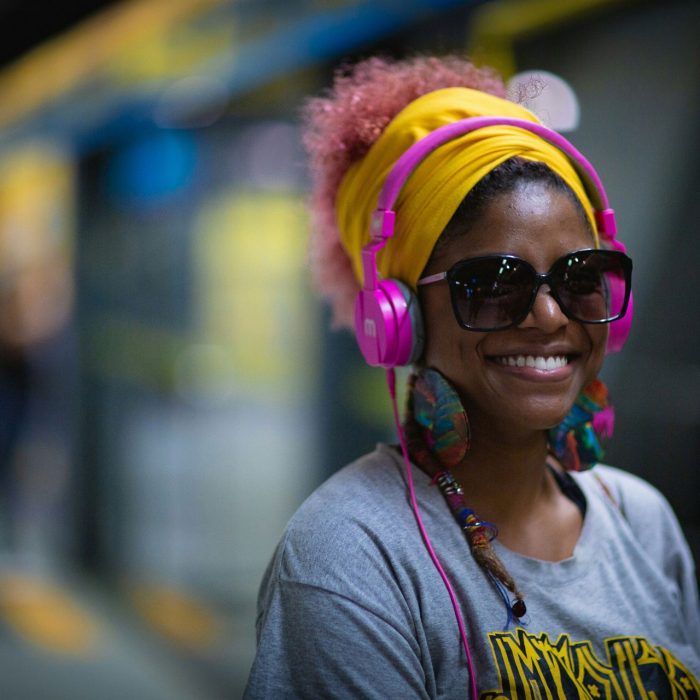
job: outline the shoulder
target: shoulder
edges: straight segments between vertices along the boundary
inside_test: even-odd
[[[346,594],[348,586],[362,585],[362,577],[387,565],[388,560],[400,556],[406,523],[411,517],[411,511],[406,506],[405,484],[400,457],[393,449],[381,444],[376,450],[342,469],[323,484],[304,502],[289,522],[274,556],[269,576],[276,580],[311,585]]]
[[[251,674],[246,697],[345,697],[352,689],[358,697],[424,697],[425,673],[421,663],[423,656],[416,632],[421,616],[413,597],[412,567],[408,566],[414,529],[405,526],[405,520],[413,517],[406,501],[402,459],[391,447],[381,447],[344,468],[319,487],[302,505],[287,526],[259,589],[257,623],[258,650]],[[427,476],[419,482],[426,487]]]
[[[405,507],[405,479],[400,455],[391,447],[380,443],[375,450],[343,468],[318,487],[304,502],[289,522],[284,535],[288,541],[302,537],[317,536],[326,539],[336,539],[340,533],[336,532],[332,538],[323,537],[329,528],[335,526],[344,531],[368,523],[380,527]]]
[[[381,444],[376,450],[342,469],[317,489],[302,505],[287,526],[263,578],[258,597],[258,633],[270,619],[279,622],[281,609],[307,609],[311,600],[318,611],[322,608],[343,609],[346,616],[361,615],[365,619],[389,620],[406,638],[413,625],[408,601],[424,572],[424,566],[415,562],[422,557],[416,553],[415,522],[407,499],[402,460],[392,448]],[[427,476],[413,472],[417,488],[427,490],[430,482]]]
[[[599,505],[602,501],[616,518],[615,529],[628,528],[645,553],[669,574],[676,575],[680,568],[692,567],[692,558],[679,523],[673,510],[667,500],[658,489],[640,477],[620,469],[605,465],[596,465],[592,470],[576,475],[577,481],[583,487],[589,501],[593,500]]]
[[[648,522],[651,515],[658,518],[675,520],[675,516],[668,502],[661,492],[654,486],[640,477],[618,468],[607,465],[599,464],[589,471],[578,476],[587,481],[589,486],[605,496],[621,513],[632,526],[641,526],[642,522]]]
[[[385,500],[385,492],[404,488],[403,469],[400,454],[390,446],[380,443],[374,451],[363,456],[338,471],[316,489],[302,505],[289,524],[294,526],[304,521],[319,508],[330,503],[342,510],[349,509],[354,513],[358,507],[357,500],[360,496],[370,509]]]

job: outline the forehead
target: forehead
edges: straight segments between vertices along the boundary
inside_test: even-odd
[[[451,238],[438,252],[440,263],[447,267],[462,259],[496,253],[508,253],[528,260],[536,269],[545,270],[557,259],[568,252],[594,246],[594,239],[586,219],[569,194],[544,183],[522,183],[513,190],[497,196],[485,206],[480,215],[468,230]]]

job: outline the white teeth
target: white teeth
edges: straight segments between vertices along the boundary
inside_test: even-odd
[[[559,356],[530,356],[519,355],[515,356],[511,355],[509,356],[502,356],[495,358],[497,362],[503,365],[515,367],[529,367],[541,370],[554,370],[568,365],[568,359],[565,355]]]

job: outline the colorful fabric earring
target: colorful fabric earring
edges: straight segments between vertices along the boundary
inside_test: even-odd
[[[608,389],[600,379],[594,379],[580,394],[566,418],[558,425],[549,430],[548,437],[550,450],[566,469],[572,471],[586,470],[602,460],[604,453],[604,445],[612,436],[614,428],[614,410],[608,399]]]
[[[429,449],[445,468],[453,468],[461,462],[470,447],[471,435],[467,415],[455,390],[438,371],[428,368],[413,377],[412,388],[413,416],[417,422],[425,431],[424,435]]]

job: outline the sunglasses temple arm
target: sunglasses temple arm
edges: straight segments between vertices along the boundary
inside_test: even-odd
[[[441,272],[433,275],[427,276],[418,280],[417,285],[422,286],[432,284],[444,280],[447,276],[447,272]]]

